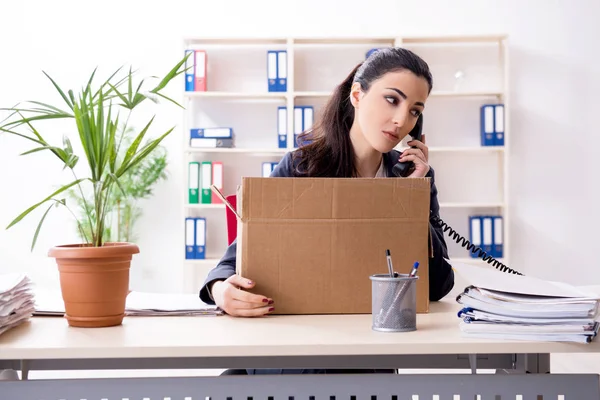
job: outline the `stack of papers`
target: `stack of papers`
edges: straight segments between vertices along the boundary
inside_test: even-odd
[[[452,263],[455,270],[471,283],[455,300],[464,307],[458,312],[461,332],[471,337],[543,341],[559,341],[588,343],[595,339],[600,327],[597,319],[600,296],[563,283],[542,280],[534,277],[516,275],[498,271],[492,267],[481,267]]]
[[[195,294],[165,293],[156,293],[131,291],[128,295],[126,301],[126,316],[187,316],[210,315],[219,315],[223,314],[222,310],[215,306],[206,304],[200,300],[199,296]],[[35,315],[55,316],[62,316],[65,312],[64,303],[62,299],[60,291],[50,291],[36,290],[36,306]]]
[[[33,294],[31,290],[32,285],[30,279],[23,274],[17,273],[0,274],[0,335],[8,330],[17,326],[28,320],[32,315],[35,309],[35,304]]]

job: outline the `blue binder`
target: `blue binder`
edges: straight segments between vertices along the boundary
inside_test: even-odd
[[[263,162],[262,165],[262,172],[261,176],[264,177],[270,177],[272,173],[279,163],[280,162]]]
[[[262,164],[261,177],[269,177],[272,171],[272,166],[270,162],[263,162]]]
[[[188,56],[185,63],[185,91],[195,91],[195,50],[185,50],[185,55]]]
[[[273,51],[269,50],[271,51],[267,51],[267,70],[268,92],[277,92],[278,84],[277,57],[277,51]]]
[[[287,50],[267,50],[267,69],[268,91],[271,92],[287,92],[287,73],[288,69],[287,64]]]
[[[493,216],[493,234],[492,232],[493,239],[493,243],[492,256],[495,258],[503,258],[503,236],[504,238],[503,229],[503,216]]]
[[[196,240],[195,231],[195,219],[191,217],[187,217],[185,220],[185,259],[196,259],[195,252],[195,244]]]
[[[473,246],[477,247],[481,247],[482,243],[482,233],[483,235],[482,226],[482,222],[481,217],[476,215],[477,216],[469,216],[469,228],[470,242]],[[469,251],[469,255],[473,258],[477,258],[479,253],[478,251],[472,252],[474,251]]]
[[[279,106],[278,109],[277,119],[278,141],[278,148],[287,148],[287,106]]]
[[[496,146],[504,146],[504,133],[505,129],[504,124],[504,104],[498,104],[494,106],[494,143],[492,143]]]
[[[206,259],[206,218],[195,218],[195,245],[194,247],[195,259]]]
[[[214,128],[198,128],[190,129],[190,139],[197,138],[233,138],[233,128],[220,128],[216,127]]]
[[[287,64],[287,51],[283,50],[279,50],[281,51],[277,51],[277,83],[276,88],[278,92],[287,92],[287,73],[288,69]]]
[[[482,230],[482,244],[481,248],[487,255],[492,256],[493,246],[493,221],[492,216],[486,215],[481,216],[482,224],[481,222]]]
[[[312,128],[314,120],[314,110],[313,106],[294,106],[294,147],[298,147],[298,136],[302,133]]]
[[[486,104],[481,106],[480,111],[480,126],[481,142],[481,146],[494,146],[495,127],[495,123],[494,119],[495,113],[495,106],[492,104]]]

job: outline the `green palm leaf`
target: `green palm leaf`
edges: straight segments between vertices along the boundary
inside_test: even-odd
[[[151,191],[146,187],[165,175],[163,171],[165,163],[143,163],[173,129],[169,130],[153,140],[146,141],[155,118],[150,119],[132,141],[128,141],[121,156],[121,141],[128,129],[128,122],[135,108],[147,99],[154,101],[161,98],[181,107],[178,103],[166,96],[161,92],[174,78],[183,73],[184,58],[176,63],[150,92],[143,91],[144,79],[134,84],[135,71],[130,67],[125,73],[120,66],[104,82],[96,83],[98,67],[94,68],[82,89],[75,91],[61,88],[48,73],[42,71],[62,100],[60,105],[34,100],[8,108],[0,108],[0,111],[8,111],[8,116],[0,122],[0,132],[7,133],[34,143],[32,147],[23,151],[20,155],[34,155],[46,150],[56,155],[61,161],[64,169],[70,169],[75,178],[72,182],[56,190],[49,196],[30,206],[9,223],[7,230],[47,202],[54,202],[56,206],[63,206],[71,211],[64,200],[57,200],[56,196],[66,191],[70,197],[78,196],[78,211],[85,217],[82,223],[72,211],[83,239],[95,246],[102,246],[105,236],[110,234],[110,221],[107,216],[115,206],[115,201],[127,201],[133,193],[147,196]],[[56,143],[52,135],[41,134],[38,122],[73,119],[72,129],[77,132],[69,132],[62,136],[62,143]],[[42,226],[50,212],[51,206],[44,211],[33,235],[32,248],[36,245]],[[81,157],[85,159],[88,177],[79,179],[74,169]],[[139,210],[130,204],[123,204],[126,215],[140,215]],[[76,148],[82,151],[81,155],[76,154],[69,136],[78,140]],[[122,136],[117,137],[121,119],[125,119]],[[126,118],[120,118],[123,108],[127,110]],[[118,112],[113,112],[113,105],[118,106]],[[92,185],[81,185],[88,180]],[[135,186],[136,179],[139,185]]]

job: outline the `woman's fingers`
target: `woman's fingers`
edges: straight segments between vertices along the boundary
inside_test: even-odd
[[[267,314],[274,311],[274,307],[270,306],[266,306],[268,307],[254,308],[246,309],[248,308],[233,308],[228,314],[233,316],[242,317],[259,317]]]
[[[410,148],[403,151],[399,159],[399,161],[411,161],[405,158],[409,156],[413,155],[417,157],[424,162],[427,163],[427,158],[420,148],[415,148],[417,149]]]
[[[428,148],[426,144],[425,143],[425,135],[422,135],[421,141],[417,140],[412,140],[406,143],[410,146],[414,146],[421,151],[424,156],[424,159],[427,163],[428,159]]]
[[[269,304],[273,304],[273,300],[264,296],[251,293],[238,289],[232,292],[232,299],[250,304],[254,307],[259,307],[264,306]]]
[[[404,162],[412,161],[415,165],[414,170],[408,177],[424,177],[428,173],[430,169],[429,165],[425,162],[419,157],[413,154],[410,154],[400,158],[401,161]]]
[[[249,303],[241,300],[233,299],[230,303],[230,308],[237,310],[262,310],[266,312],[272,311],[274,309],[274,305],[270,304],[264,304],[258,305],[254,303]]]
[[[254,287],[254,282],[248,279],[242,277],[239,275],[235,274],[231,276],[226,280],[226,281],[238,287],[241,287],[247,289]]]
[[[274,311],[273,300],[265,296],[251,293],[244,290],[253,288],[256,283],[239,275],[235,274],[226,279],[222,288],[219,286],[216,292],[219,296],[219,300],[217,303],[228,315],[240,317],[255,317],[264,315]]]

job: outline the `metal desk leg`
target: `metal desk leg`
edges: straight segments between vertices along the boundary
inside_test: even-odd
[[[546,374],[550,373],[550,354],[542,353],[536,353],[532,354],[516,354],[516,370],[525,373]]]
[[[532,354],[514,354],[512,358],[513,358],[512,368],[508,369],[497,369],[496,374],[550,374],[550,354],[544,353],[534,353]]]
[[[469,354],[469,364],[471,369],[471,373],[474,374],[478,373],[477,372],[477,355],[475,354]]]
[[[29,364],[27,360],[21,360],[20,365],[21,363],[21,379],[24,380],[28,380],[29,366]]]

